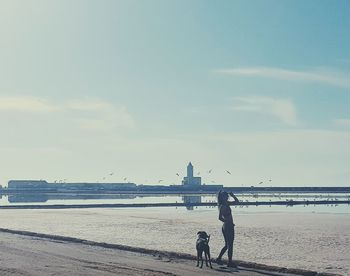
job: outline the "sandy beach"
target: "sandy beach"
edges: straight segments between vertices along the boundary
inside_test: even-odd
[[[238,266],[238,269],[229,269],[224,266],[213,264],[213,270],[204,266],[203,269],[197,268],[194,260],[188,260],[171,256],[167,256],[160,252],[157,254],[147,254],[94,245],[84,244],[74,239],[70,241],[69,238],[52,238],[34,237],[24,233],[19,234],[0,232],[0,275],[59,275],[228,275],[233,274],[237,276],[281,275],[293,275],[291,274],[274,272],[265,270],[243,267]]]
[[[50,210],[0,210],[3,228],[70,237],[104,243],[144,248],[152,250],[176,252],[186,254],[195,255],[194,245],[197,231],[204,230],[211,234],[211,246],[212,256],[216,256],[223,245],[220,223],[217,219],[217,209],[200,209],[190,212],[183,209],[144,209],[130,209]],[[234,209],[234,216],[237,229],[234,253],[234,259],[280,267],[295,268],[344,275],[349,275],[350,270],[349,239],[350,222],[348,213],[313,213],[313,208],[306,208],[307,212],[298,213],[296,208],[291,209],[285,208],[284,212],[273,212],[274,208],[269,211],[256,213],[255,209]]]

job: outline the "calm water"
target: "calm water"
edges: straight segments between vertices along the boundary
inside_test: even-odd
[[[193,203],[216,202],[216,195],[200,195],[196,194],[188,195],[141,195],[119,194],[86,194],[82,195],[72,194],[17,194],[15,195],[3,195],[0,200],[0,205],[44,205],[67,204],[71,205],[78,204],[103,204],[132,203]],[[241,194],[237,195],[241,201],[247,202],[266,201],[303,200],[308,200],[311,202],[314,200],[350,200],[350,194],[313,194],[309,193],[305,194],[300,194],[286,193],[284,194]],[[331,204],[315,206],[311,204],[307,206],[237,206],[232,208],[244,210],[248,212],[311,212],[344,213],[350,212],[349,205],[339,204]],[[203,210],[217,207],[187,207],[188,210],[198,209]]]
[[[206,195],[192,194],[186,195],[176,194],[172,195],[160,194],[146,194],[142,195],[126,194],[79,194],[69,193],[31,194],[24,194],[2,195],[0,198],[0,205],[31,204],[44,204],[48,205],[53,204],[79,204],[112,203],[152,203],[165,202],[169,203],[182,202],[216,202],[216,195]],[[332,200],[336,199],[341,200],[350,200],[350,194],[341,193],[327,194],[318,194],[308,193],[304,194],[286,193],[281,194],[237,194],[237,195],[241,201],[254,201],[285,200],[289,199],[298,200]]]

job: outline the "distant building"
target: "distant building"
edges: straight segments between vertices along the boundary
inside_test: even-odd
[[[44,180],[10,180],[8,183],[8,188],[11,189],[46,189],[48,186],[48,182]]]
[[[48,190],[63,191],[86,190],[123,190],[136,189],[136,184],[132,183],[49,183],[44,180],[10,180],[8,183],[8,189],[19,190]]]
[[[193,166],[191,162],[190,161],[187,167],[187,176],[183,178],[182,185],[187,186],[201,186],[201,177],[194,177],[194,173]]]

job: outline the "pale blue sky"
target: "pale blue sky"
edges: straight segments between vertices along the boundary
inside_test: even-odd
[[[154,183],[161,179],[168,183],[180,183],[176,173],[184,174],[187,161],[192,161],[207,183],[214,181],[230,186],[253,185],[271,178],[273,185],[350,185],[350,66],[350,1],[215,1],[14,1],[0,1],[0,126],[2,130],[0,138],[0,182],[3,186],[10,179],[37,179],[79,181],[99,181],[110,172],[116,172],[108,181],[119,182],[125,177],[136,183]],[[213,168],[213,174],[204,173]],[[225,174],[225,170],[230,170],[232,175]]]

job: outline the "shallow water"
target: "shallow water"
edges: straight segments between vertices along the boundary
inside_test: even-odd
[[[345,275],[350,274],[350,205],[342,206],[301,206],[287,207],[281,206],[265,207],[233,208],[234,219],[236,224],[236,236],[234,254],[235,258],[243,260],[288,267],[310,269],[338,273]],[[210,244],[213,257],[217,255],[223,245],[223,240],[221,232],[221,222],[217,220],[218,213],[217,208],[199,208],[189,211],[184,208],[129,208],[125,209],[80,209],[58,210],[0,210],[0,215],[2,219],[2,227],[21,230],[77,237],[97,241],[144,247],[153,249],[173,251],[195,254],[195,247],[196,233],[201,230],[207,231],[211,236]]]
[[[43,194],[25,194],[2,195],[0,198],[0,206],[13,205],[46,205],[65,204],[70,205],[77,204],[97,204],[150,203],[183,203],[216,202],[216,195],[202,195],[194,194],[184,195],[176,194],[172,195],[166,194],[145,194],[141,195],[125,194],[66,194],[59,193]],[[350,200],[350,195],[348,194],[337,193],[333,194],[315,194],[311,193],[301,194],[292,193],[274,194],[266,194],[251,193],[247,194],[238,194],[239,199],[244,202],[269,201],[281,201],[292,200],[297,201],[308,200],[312,203],[313,200]],[[330,203],[328,206],[332,207]]]

